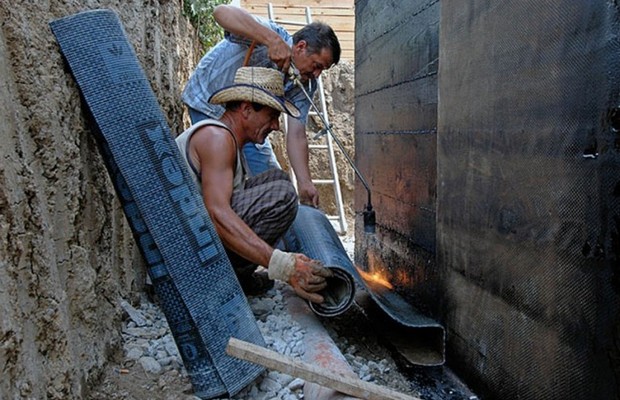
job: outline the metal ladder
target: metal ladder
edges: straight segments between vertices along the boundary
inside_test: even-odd
[[[327,215],[327,217],[332,223],[336,223],[335,229],[341,234],[345,234],[347,230],[347,224],[345,215],[343,202],[333,144],[333,139],[329,133],[325,133],[326,144],[309,144],[309,150],[327,150],[331,174],[331,178],[323,179],[312,179],[312,182],[317,185],[333,185],[334,193],[334,197],[338,214],[336,215]],[[317,80],[317,90],[320,100],[320,111],[325,121],[329,124],[329,120],[327,110],[323,85],[321,75]],[[305,7],[305,22],[280,20],[276,22],[283,25],[304,26],[312,22],[311,12],[310,7]],[[272,3],[268,3],[268,19],[275,21],[275,16]],[[292,181],[297,189],[297,185],[294,173],[291,168],[291,173]],[[287,118],[284,118],[284,126],[285,134],[288,130]],[[311,107],[308,115],[318,115]]]

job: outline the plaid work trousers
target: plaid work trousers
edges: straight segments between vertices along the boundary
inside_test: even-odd
[[[259,237],[272,246],[282,237],[292,224],[296,216],[298,207],[298,197],[295,189],[286,172],[279,169],[270,169],[260,174],[247,178],[243,189],[234,190],[231,200],[231,206],[234,211]],[[228,254],[234,269],[244,269],[252,263],[237,254],[227,250]],[[257,266],[252,265],[252,270]]]

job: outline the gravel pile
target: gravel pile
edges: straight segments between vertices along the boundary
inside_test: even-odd
[[[135,308],[125,301],[121,304],[127,315],[122,330],[124,360],[121,365],[139,364],[146,374],[163,375],[171,372],[178,373],[179,379],[190,382],[182,360],[165,317],[159,307],[144,296],[139,307]],[[277,281],[275,287],[263,295],[249,297],[248,301],[257,321],[258,326],[268,347],[276,352],[301,360],[304,354],[303,331],[287,312],[285,300],[281,291],[283,284]],[[267,371],[253,383],[236,395],[233,399],[254,399],[258,400],[275,399],[288,400],[303,399],[303,380],[273,371]],[[343,240],[351,258],[354,242],[348,238]],[[372,380],[366,367],[362,374],[365,380]]]
[[[140,365],[146,374],[159,375],[175,370],[182,379],[188,380],[180,355],[163,314],[156,305],[145,299],[137,309],[124,302],[123,306],[128,316],[122,331],[125,365],[136,363]],[[287,312],[286,305],[281,290],[283,284],[279,283],[264,295],[259,297],[249,297],[249,303],[268,348],[290,357],[301,359],[304,354],[304,331]],[[258,400],[277,399],[288,400],[303,399],[303,380],[273,371],[267,371],[252,384],[236,395],[233,399],[249,399]],[[330,330],[337,339],[339,348],[344,349],[343,354],[361,380],[373,382],[386,382],[385,377],[396,372],[396,368],[392,361],[385,358],[367,360],[356,344],[351,344],[346,338],[338,337],[336,331]]]
[[[139,307],[135,308],[124,301],[122,305],[127,315],[122,327],[123,349],[123,359],[103,379],[101,383],[88,398],[92,400],[130,400],[137,399],[194,400],[199,398],[192,395],[191,384],[165,318],[159,307],[144,296]],[[360,308],[354,304],[343,316],[321,320],[326,330],[354,371],[360,379],[428,400],[445,399],[456,400],[477,399],[456,381],[446,376],[445,368],[423,369],[405,376],[390,352],[380,340],[377,333]],[[275,287],[262,296],[249,297],[248,301],[268,348],[285,355],[301,360],[304,353],[304,331],[289,313],[282,291],[284,284],[277,281]],[[233,398],[237,400],[288,400],[303,399],[304,380],[273,371],[267,371]],[[342,237],[344,246],[352,259],[354,243],[351,237]]]

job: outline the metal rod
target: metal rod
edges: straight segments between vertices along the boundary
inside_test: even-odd
[[[322,113],[315,104],[305,89],[298,76],[295,74],[294,82],[299,86],[312,107],[320,118],[323,124],[325,129],[336,143],[342,152],[348,162],[362,183],[365,188],[367,192],[368,198],[368,203],[367,207],[372,209],[371,196],[371,192],[369,186],[363,176],[347,153],[343,145],[333,132],[330,124],[326,120]]]

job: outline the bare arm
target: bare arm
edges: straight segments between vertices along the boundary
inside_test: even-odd
[[[226,247],[253,263],[267,267],[270,272],[280,271],[274,278],[283,280],[291,285],[298,296],[320,304],[324,299],[318,292],[325,288],[327,284],[325,279],[333,274],[321,264],[301,254],[276,251],[259,237],[251,229],[234,211],[230,205],[233,189],[234,165],[236,158],[236,146],[230,134],[222,128],[209,126],[201,128],[193,136],[190,143],[190,154],[195,165],[199,165],[202,179],[203,200],[214,224],[218,235]],[[271,257],[280,254],[274,263]]]
[[[227,248],[258,265],[267,266],[274,250],[265,242],[235,213],[230,204],[233,191],[233,181],[236,152],[235,144],[229,133],[221,128],[213,127],[205,127],[200,130],[212,130],[208,133],[199,131],[195,133],[191,141],[191,153],[197,156],[202,178],[202,189],[204,202],[214,224],[219,237]]]
[[[226,5],[219,5],[214,10],[214,17],[217,23],[228,32],[253,40],[268,47],[268,54],[270,59],[277,64],[279,69],[284,71],[288,71],[292,51],[285,41],[275,32],[257,22],[252,15],[243,9],[234,6]]]
[[[286,144],[290,162],[295,173],[301,203],[315,207],[319,206],[319,194],[311,179],[311,175],[309,169],[309,155],[308,144],[305,127],[302,122],[297,119],[287,116],[288,120],[288,129],[286,139]]]

